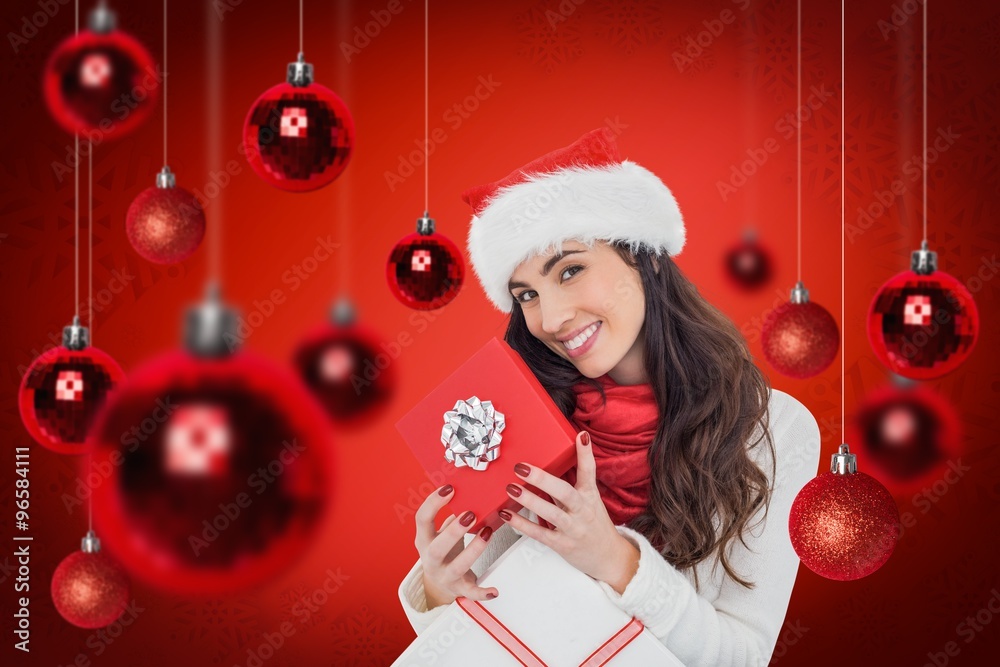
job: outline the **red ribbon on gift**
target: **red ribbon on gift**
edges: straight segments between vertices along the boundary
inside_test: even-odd
[[[464,597],[458,597],[456,601],[462,609],[519,662],[526,667],[547,667],[546,663],[497,618],[480,603]],[[599,667],[606,664],[644,630],[644,624],[633,618],[582,662],[580,667]]]

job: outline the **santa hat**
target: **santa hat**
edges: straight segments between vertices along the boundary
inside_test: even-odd
[[[592,247],[596,240],[627,242],[634,253],[643,246],[657,253],[665,251],[672,256],[681,252],[685,242],[685,228],[679,207],[669,189],[656,175],[636,163],[620,158],[614,134],[606,126],[588,133],[572,144],[536,159],[498,181],[468,189],[461,197],[474,209],[468,236],[468,248],[473,268],[488,297],[500,312],[511,313],[513,300],[507,286],[515,269],[524,260],[552,249],[559,251],[564,240],[576,240]]]

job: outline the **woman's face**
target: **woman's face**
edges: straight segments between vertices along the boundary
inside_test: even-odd
[[[594,378],[607,374],[620,386],[648,382],[643,361],[643,330],[645,315],[645,299],[639,272],[628,266],[615,249],[605,241],[597,241],[592,249],[577,241],[565,241],[561,251],[537,255],[521,263],[510,277],[510,292],[520,305],[530,332],[558,355],[572,362],[585,377]]]

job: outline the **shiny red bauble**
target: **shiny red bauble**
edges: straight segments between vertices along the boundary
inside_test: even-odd
[[[55,121],[69,133],[79,133],[94,143],[126,135],[142,124],[156,107],[163,75],[144,46],[128,34],[118,30],[103,32],[83,30],[59,44],[49,59],[44,70],[43,87],[46,103]]]
[[[331,419],[343,426],[357,424],[363,420],[369,423],[389,402],[394,390],[397,375],[398,349],[395,351],[368,328],[355,322],[340,324],[332,322],[317,327],[305,336],[295,350],[293,362],[301,379],[323,406]]]
[[[316,83],[301,86],[283,83],[269,89],[254,102],[246,116],[243,133],[244,146],[249,164],[262,179],[280,189],[297,192],[316,190],[334,181],[345,169],[353,151],[355,130],[353,119],[344,101],[330,89]]]
[[[836,357],[839,347],[839,331],[836,321],[826,309],[814,302],[796,303],[789,301],[768,313],[762,328],[762,344],[764,356],[777,371],[789,377],[802,379],[814,376],[826,369]]]
[[[101,552],[88,553],[83,551],[77,551],[66,557],[54,571],[51,583],[51,594],[55,608],[66,621],[80,628],[93,629],[104,627],[118,619],[126,608],[130,597],[130,581],[124,569],[110,557]]]
[[[146,260],[160,264],[172,264],[184,261],[196,251],[205,235],[206,221],[203,209],[199,201],[188,191],[178,187],[165,187],[153,186],[141,192],[129,207],[126,219],[126,234],[134,250]]]
[[[874,475],[894,492],[914,492],[946,475],[961,453],[961,419],[951,403],[931,388],[923,386],[898,386],[889,385],[869,393],[860,400],[851,425],[851,441],[857,443]]]
[[[867,326],[869,342],[880,361],[894,373],[913,380],[933,379],[953,371],[965,361],[972,352],[979,334],[979,316],[976,304],[969,290],[953,276],[939,270],[924,275],[910,270],[898,274],[886,282],[875,295],[869,307]]]
[[[728,249],[724,257],[724,263],[725,273],[733,285],[745,290],[755,290],[761,288],[769,282],[773,274],[774,262],[770,252],[763,246],[757,242],[755,234],[746,233],[741,241]]]
[[[153,360],[132,373],[127,383],[111,396],[94,429],[93,469],[109,471],[107,479],[94,490],[94,516],[106,548],[135,576],[162,590],[185,594],[218,593],[247,588],[279,573],[303,553],[315,536],[328,505],[332,477],[329,427],[322,410],[294,377],[271,363],[244,351],[221,357],[201,357],[178,351]]]
[[[815,573],[829,579],[841,581],[855,580],[867,576],[880,568],[892,555],[899,533],[899,510],[886,488],[866,473],[839,474],[826,471],[807,483],[799,492],[792,504],[789,517],[789,529],[791,542],[802,563]]]
[[[391,252],[386,265],[386,277],[391,293],[403,304],[416,310],[433,310],[447,305],[458,295],[464,279],[465,267],[461,253],[455,244],[445,236],[437,233],[425,234],[418,232],[407,236],[398,242]]]
[[[87,439],[88,433],[108,395],[124,378],[124,373],[116,361],[100,349],[89,346],[79,350],[59,346],[43,353],[29,367],[21,382],[18,401],[22,422],[33,439],[47,449],[63,454],[82,454],[88,451]]]

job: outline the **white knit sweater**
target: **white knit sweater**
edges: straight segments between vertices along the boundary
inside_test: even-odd
[[[616,606],[642,622],[685,666],[744,666],[769,664],[786,613],[799,563],[789,538],[788,519],[791,504],[801,487],[816,475],[820,449],[820,435],[816,419],[798,400],[781,391],[772,389],[769,404],[769,421],[776,453],[776,479],[770,479],[771,459],[764,441],[753,450],[755,459],[774,486],[768,516],[762,523],[763,509],[749,522],[744,545],[737,539],[730,543],[730,564],[741,577],[756,584],[751,590],[732,580],[714,557],[696,565],[700,590],[695,589],[692,570],[679,571],[665,560],[642,534],[620,525],[616,529],[640,549],[639,570],[620,596],[605,582],[597,582]],[[414,630],[420,635],[448,606],[443,605],[427,611],[422,579],[423,573],[419,558],[399,587],[400,601]],[[497,530],[472,569],[478,576],[521,535],[508,524]],[[522,508],[521,514],[537,521],[532,511]],[[465,535],[466,545],[475,536]]]

